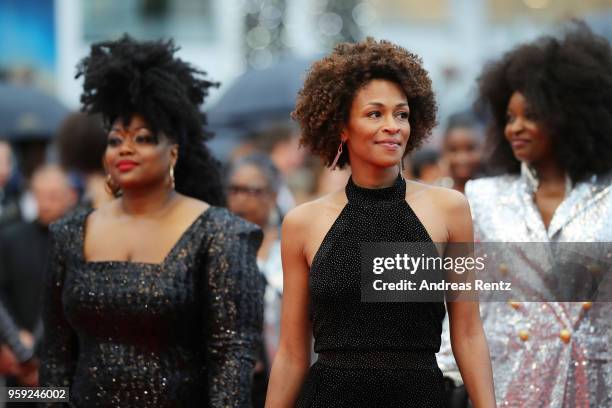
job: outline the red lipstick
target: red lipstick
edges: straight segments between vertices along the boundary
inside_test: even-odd
[[[120,160],[116,165],[116,166],[120,172],[126,172],[131,170],[138,165],[138,163],[134,161],[130,160]]]

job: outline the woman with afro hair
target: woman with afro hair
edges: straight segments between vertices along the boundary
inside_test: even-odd
[[[298,207],[287,214],[283,222],[281,245],[284,278],[280,344],[273,364],[266,407],[444,407],[443,377],[436,362],[445,310],[443,296],[432,302],[362,302],[360,267],[360,246],[365,243],[414,242],[431,249],[434,243],[470,242],[473,237],[468,203],[459,192],[403,180],[400,170],[402,158],[422,143],[435,124],[436,107],[430,80],[419,57],[392,43],[368,39],[358,44],[339,44],[331,54],[313,65],[299,94],[294,116],[301,126],[303,144],[333,168],[350,165],[352,174],[345,188]],[[477,302],[448,302],[452,330],[453,348],[468,390],[476,407],[494,407],[494,400],[491,368]],[[311,335],[318,360],[310,367]]]
[[[42,386],[69,387],[72,407],[249,407],[251,377],[261,330],[263,285],[254,258],[263,235],[257,227],[230,214],[227,209],[217,206],[224,203],[218,166],[205,147],[202,116],[198,109],[213,83],[203,78],[204,74],[174,56],[177,49],[172,42],[139,42],[125,36],[119,40],[94,44],[89,55],[79,65],[78,76],[84,77],[83,109],[90,114],[101,114],[109,127],[104,161],[109,189],[117,198],[96,209],[79,210],[51,226],[52,240],[44,316],[45,333],[40,377]]]
[[[543,37],[533,42],[520,45],[486,66],[479,80],[479,105],[489,111],[491,119],[488,135],[491,168],[501,175],[468,182],[465,190],[472,209],[476,241],[488,242],[612,242],[612,51],[608,42],[590,31],[585,24],[577,24],[560,37]],[[529,282],[527,286],[513,285],[514,299],[542,300],[538,302],[482,303],[483,322],[491,352],[497,398],[503,407],[612,407],[612,335],[611,302],[557,302],[554,296],[559,270],[543,267],[543,260],[520,249],[509,258],[506,268],[516,283]],[[570,262],[580,263],[576,246]],[[555,254],[555,262],[562,262],[562,250]]]

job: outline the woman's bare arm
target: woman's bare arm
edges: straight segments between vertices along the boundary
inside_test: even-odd
[[[307,225],[308,209],[302,206],[288,213],[284,220],[282,228],[281,247],[283,270],[283,294],[280,339],[279,348],[273,363],[266,401],[265,408],[277,408],[294,407],[303,382],[310,365],[311,336],[311,327],[308,315],[309,296],[308,285],[308,279],[309,269],[304,250],[305,225]]]
[[[495,408],[495,400],[492,371],[488,347],[481,321],[478,301],[448,301],[448,307],[451,343],[454,356],[458,367],[471,400],[475,408]],[[468,203],[464,196],[455,192],[449,192],[446,200],[448,211],[447,221],[450,246],[454,243],[473,243],[473,226]]]

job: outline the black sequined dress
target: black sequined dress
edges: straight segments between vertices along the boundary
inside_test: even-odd
[[[52,226],[52,248],[44,313],[45,333],[42,349],[41,386],[70,386],[71,407],[249,407],[252,368],[258,356],[256,349],[261,331],[263,286],[256,264],[256,253],[262,238],[261,231],[255,226],[239,219],[223,208],[211,207],[200,215],[184,233],[161,264],[120,261],[86,262],[83,255],[84,223],[90,210],[79,211]]]
[[[430,235],[405,200],[406,182],[399,176],[391,187],[379,189],[360,188],[350,179],[345,189],[348,202],[328,232],[312,262],[309,279],[311,303],[311,316],[318,360],[310,369],[298,400],[298,407],[369,407],[420,407],[444,407],[442,374],[436,363],[435,353],[439,351],[443,318],[445,311],[443,303],[361,303],[360,288],[360,265],[359,242],[431,242]]]

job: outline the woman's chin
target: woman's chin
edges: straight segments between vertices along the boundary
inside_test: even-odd
[[[523,149],[515,149],[514,151],[513,149],[513,154],[516,160],[520,162],[527,162],[529,163],[534,161],[534,158],[532,153]]]
[[[148,185],[139,180],[122,180],[119,184],[122,191],[137,191],[142,189]]]

